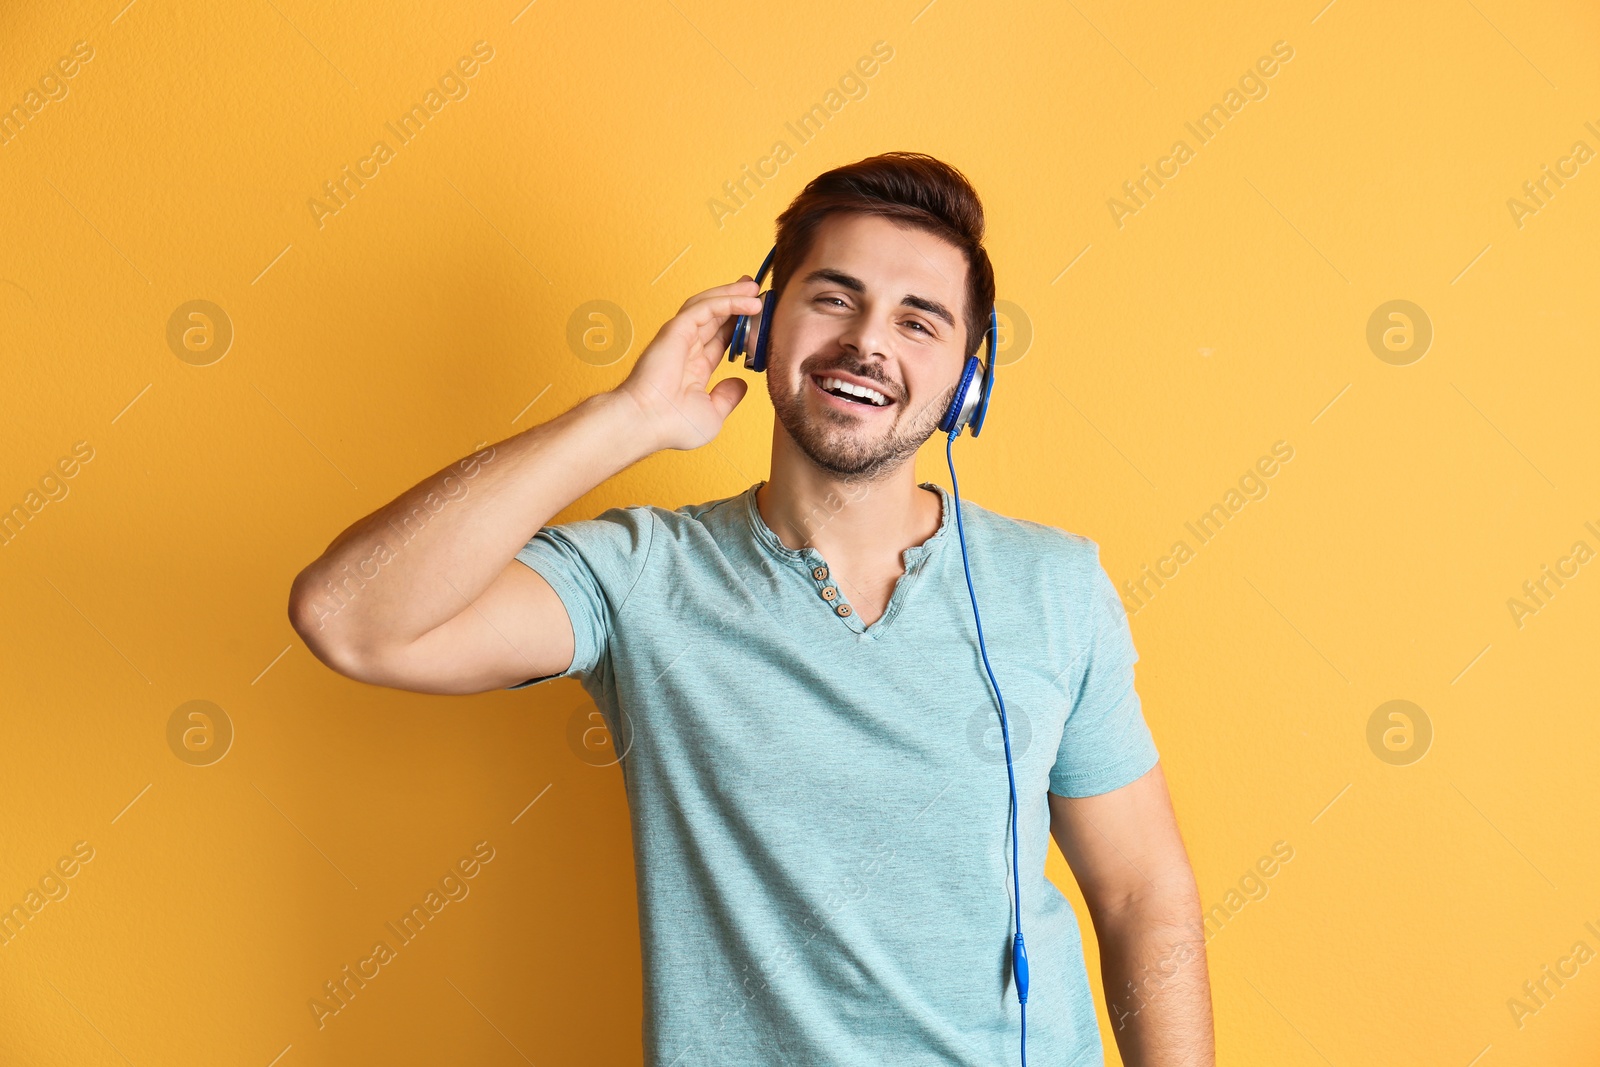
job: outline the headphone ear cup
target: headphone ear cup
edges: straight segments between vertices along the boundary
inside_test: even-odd
[[[947,433],[960,431],[970,419],[971,405],[969,398],[976,399],[976,390],[980,387],[976,381],[982,365],[976,356],[969,356],[966,360],[960,380],[945,414],[938,425],[939,429]],[[967,418],[961,418],[964,408],[968,413]]]
[[[776,304],[776,293],[770,289],[764,296],[762,310],[759,314],[759,326],[753,354],[747,365],[756,372],[765,372],[767,365],[768,351],[770,331]]]
[[[747,332],[749,316],[745,315],[736,316],[727,352],[727,358],[730,362],[743,354],[745,337]]]
[[[969,419],[969,432],[974,438],[980,434],[984,426],[994,383],[999,339],[999,331],[997,310],[992,308],[986,335],[987,358],[984,363],[978,401]]]

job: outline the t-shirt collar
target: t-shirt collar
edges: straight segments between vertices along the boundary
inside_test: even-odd
[[[769,554],[788,563],[809,570],[822,561],[820,553],[813,547],[808,546],[798,550],[788,548],[766,524],[756,503],[756,493],[766,482],[765,478],[744,492],[744,509],[748,525],[753,537]],[[953,525],[953,497],[941,484],[934,482],[920,482],[918,486],[938,492],[941,500],[941,520],[936,532],[922,543],[906,549],[902,554],[903,563],[908,570],[930,556],[946,538],[946,531]]]

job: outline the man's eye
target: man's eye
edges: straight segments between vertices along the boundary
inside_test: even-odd
[[[843,299],[836,296],[823,295],[816,298],[814,302],[830,303],[834,306],[849,307]],[[923,324],[917,320],[906,320],[907,324],[915,326],[921,332],[931,335],[931,331]]]

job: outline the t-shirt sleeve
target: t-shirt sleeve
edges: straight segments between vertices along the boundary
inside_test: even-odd
[[[1149,771],[1159,759],[1134,683],[1134,663],[1138,660],[1124,606],[1101,562],[1096,544],[1088,593],[1079,601],[1089,635],[1077,692],[1069,712],[1050,779],[1050,792],[1067,797],[1093,796],[1125,786]]]
[[[559,596],[570,618],[575,644],[572,663],[562,672],[532,679],[506,688],[519,689],[556,678],[573,677],[586,680],[608,658],[616,621],[643,571],[653,542],[655,520],[650,506],[607,509],[596,518],[542,527],[514,557],[541,575]]]

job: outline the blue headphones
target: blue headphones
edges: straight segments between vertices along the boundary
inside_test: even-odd
[[[993,386],[998,334],[997,312],[992,308],[985,336],[987,359],[981,362],[976,355],[967,357],[957,388],[938,428],[946,433],[959,434],[966,427],[974,438],[981,433]],[[753,351],[748,349],[749,315],[737,316],[728,351],[729,362],[742,355],[746,369],[763,372],[767,365],[770,331],[778,296],[776,291],[769,289],[764,294],[759,328]],[[772,265],[776,250],[775,244],[763,261],[754,279],[759,287]]]
[[[955,439],[965,427],[974,438],[980,433],[992,393],[998,338],[997,311],[992,307],[985,336],[987,359],[981,362],[976,355],[968,357],[950,404],[937,427],[948,435],[946,444],[963,565],[972,606],[983,664],[998,701],[1010,791],[1008,819],[1011,841],[1015,932],[1011,948],[1012,972],[1018,995],[1021,1026],[1021,1065],[1026,1067],[1026,1008],[1029,986],[1029,966],[1022,932],[1016,813],[1018,808],[1007,717],[999,686],[988,660],[964,536],[959,491],[951,451]],[[744,355],[744,367],[759,372],[766,370],[771,324],[778,294],[770,289],[764,293],[759,330],[753,352],[748,349],[749,315],[738,315],[730,341],[728,360]],[[774,244],[754,278],[759,288],[771,266],[777,249]]]

